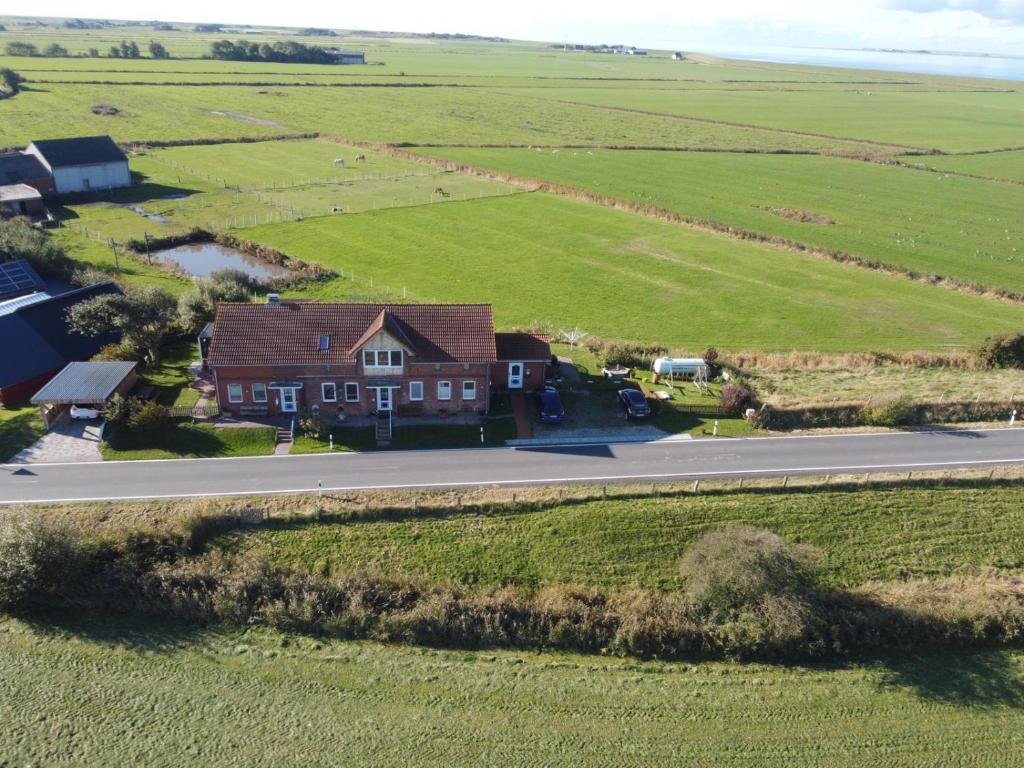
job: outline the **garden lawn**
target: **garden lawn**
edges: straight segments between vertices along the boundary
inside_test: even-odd
[[[38,407],[25,402],[7,405],[0,407],[0,462],[6,461],[24,448],[29,446],[46,432]]]
[[[983,768],[1015,765],[1024,745],[1024,655],[1015,651],[931,654],[892,662],[829,667],[664,663],[563,654],[448,651],[306,638],[255,630],[202,630],[144,620],[56,616],[32,620],[0,619],[0,682],[9,693],[0,699],[0,754],[16,765],[72,764],[86,768],[124,768],[141,765],[269,768],[335,766],[341,753],[346,766],[572,766],[713,764],[717,766],[881,766],[969,764]]]
[[[492,302],[498,328],[537,326],[553,329],[577,326],[600,337],[662,343],[677,352],[697,353],[711,344],[726,349],[849,351],[853,350],[962,348],[992,333],[1016,330],[1024,323],[1024,308],[859,268],[553,196],[535,194],[247,228],[243,236],[308,261],[319,262],[343,277],[307,286],[299,295],[324,300],[389,296],[417,301]]]
[[[824,248],[856,254],[866,260],[893,264],[925,274],[936,274],[1015,292],[1024,292],[1024,221],[1018,213],[1024,209],[1024,187],[990,181],[832,157],[684,152],[449,148],[424,151],[484,168],[566,185],[683,215]],[[833,223],[801,222],[779,215],[784,208],[830,218]]]
[[[570,503],[553,508],[459,514],[455,512],[402,519],[326,523],[274,521],[258,531],[223,536],[214,545],[263,551],[278,561],[324,572],[370,569],[388,576],[410,576],[484,586],[513,583],[529,587],[566,583],[613,589],[637,586],[663,589],[677,588],[678,557],[704,531],[735,522],[771,530],[791,541],[814,545],[823,552],[824,580],[834,585],[859,585],[868,581],[978,573],[990,569],[1013,573],[1024,572],[1024,542],[1018,533],[1024,521],[1024,487],[1009,486],[877,489],[858,491],[754,492]]]
[[[136,433],[108,424],[102,449],[103,460],[125,460],[246,456],[268,455],[273,453],[276,442],[276,429],[269,427],[247,428],[215,428],[211,425],[177,422],[155,433]]]
[[[162,347],[160,361],[154,366],[146,366],[139,369],[140,386],[151,385],[157,388],[156,401],[170,407],[194,406],[200,398],[200,391],[190,388],[193,378],[188,372],[189,365],[198,360],[198,350],[194,341],[186,338],[171,341]]]

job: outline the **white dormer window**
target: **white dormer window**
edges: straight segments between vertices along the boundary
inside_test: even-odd
[[[402,350],[363,350],[363,359],[364,367],[369,368],[401,368],[403,364],[403,355]]]

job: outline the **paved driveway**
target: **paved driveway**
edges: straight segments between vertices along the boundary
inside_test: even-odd
[[[73,421],[59,425],[11,459],[10,463],[21,464],[101,461],[100,442],[101,420],[92,421]]]

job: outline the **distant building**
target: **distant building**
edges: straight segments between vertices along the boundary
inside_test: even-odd
[[[672,55],[672,60],[675,61],[683,61],[685,57],[683,55],[681,52],[674,52]]]
[[[0,154],[0,186],[23,184],[33,187],[45,196],[54,194],[56,190],[53,177],[49,170],[44,166],[36,156],[22,152]]]
[[[69,194],[130,186],[131,180],[127,157],[109,136],[85,137],[34,141],[25,149],[25,154],[34,155],[52,176],[57,194]]]
[[[36,188],[23,183],[0,186],[0,219],[18,216],[25,216],[34,220],[46,218],[47,211],[43,202],[41,193]]]
[[[332,56],[337,64],[352,65],[365,64],[365,53],[361,52],[346,52],[336,48],[328,48],[324,51]]]
[[[42,292],[25,294],[0,304],[0,336],[3,340],[3,363],[0,367],[0,404],[9,404],[29,397],[70,362],[86,360],[96,354],[102,346],[119,341],[119,333],[108,333],[93,337],[77,333],[69,326],[66,313],[72,306],[100,295],[121,292],[115,283],[107,281],[56,296],[50,296]]]

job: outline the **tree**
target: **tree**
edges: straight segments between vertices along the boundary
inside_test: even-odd
[[[56,43],[52,43],[43,50],[43,55],[51,57],[64,57],[68,55],[68,50],[64,47]]]
[[[173,326],[176,312],[176,302],[173,296],[155,287],[128,287],[124,293],[101,295],[75,305],[68,311],[68,319],[72,328],[83,335],[94,336],[113,331],[120,331],[124,341],[136,348],[144,351],[151,362],[156,362],[159,358],[160,345]]]
[[[0,68],[0,92],[5,91],[10,94],[14,94],[18,92],[24,79],[19,73],[9,68]]]
[[[140,58],[140,51],[138,45],[133,41],[122,41],[120,45],[121,56],[124,58],[130,58],[135,59]]]
[[[115,58],[121,58],[121,48],[116,45],[110,47],[109,56]]]
[[[169,59],[170,55],[165,46],[157,41],[151,41],[148,47],[151,57],[155,59]]]
[[[589,334],[576,327],[569,331],[561,330],[560,334],[570,346],[570,350],[574,348],[575,344],[580,342],[588,336]]]
[[[38,54],[38,49],[34,44],[17,41],[13,41],[6,44],[5,51],[8,56],[34,56]]]
[[[182,331],[191,334],[198,333],[205,325],[213,319],[216,305],[221,302],[248,302],[251,294],[258,286],[258,282],[240,270],[224,269],[214,271],[209,278],[197,282],[196,286],[179,297],[177,308],[177,322]]]

